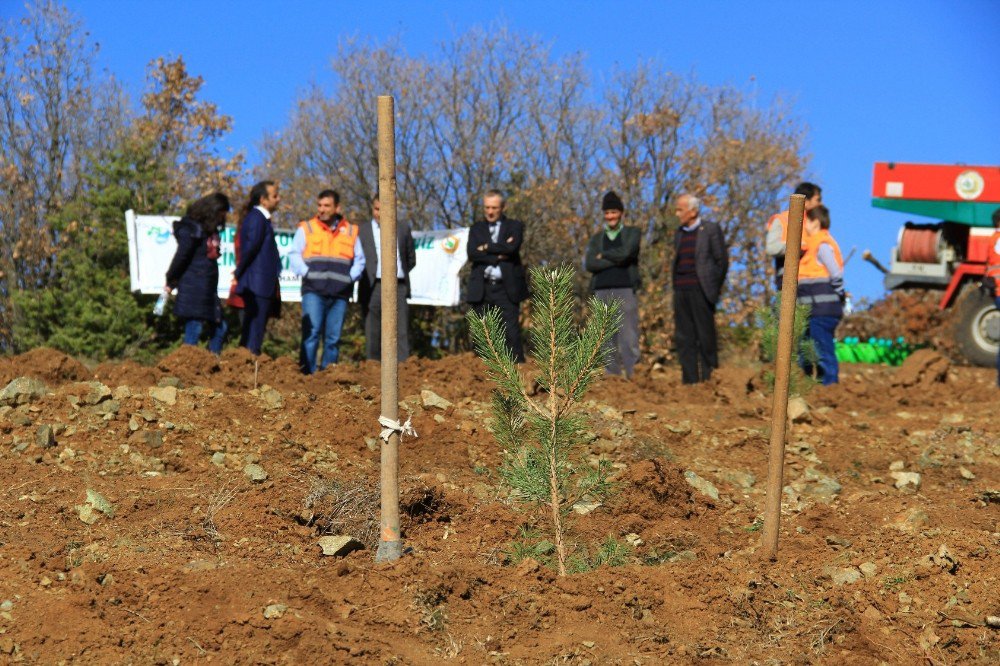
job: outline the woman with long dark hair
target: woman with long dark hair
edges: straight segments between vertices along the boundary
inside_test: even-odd
[[[225,340],[227,329],[218,295],[220,243],[220,232],[224,229],[226,217],[231,207],[227,196],[217,192],[196,200],[187,209],[183,218],[174,223],[174,232],[177,242],[177,249],[166,275],[166,290],[177,289],[177,297],[174,306],[174,314],[184,322],[184,344],[197,345],[203,332],[207,332],[209,339],[209,350],[216,354],[220,353]]]

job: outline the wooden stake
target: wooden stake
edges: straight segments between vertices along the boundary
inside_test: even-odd
[[[790,199],[786,238],[786,249],[781,294],[780,312],[775,371],[766,501],[762,538],[763,556],[771,560],[777,559],[777,552],[783,482],[783,470],[790,371],[793,352],[793,335],[805,197],[794,193]]]
[[[394,112],[394,97],[380,95],[377,100],[378,138],[379,193],[381,211],[380,220],[381,274],[381,413],[387,420],[398,421],[397,294],[396,270],[398,247],[397,241]],[[376,555],[376,562],[397,560],[402,554],[399,513],[398,462],[399,432],[393,431],[387,441],[381,439],[381,500],[380,541]]]

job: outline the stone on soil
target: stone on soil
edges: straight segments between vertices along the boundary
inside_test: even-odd
[[[264,619],[277,619],[281,618],[287,609],[287,606],[283,604],[271,604],[266,607],[263,612]]]
[[[16,406],[30,402],[42,397],[46,394],[47,389],[44,383],[34,378],[28,377],[20,377],[11,381],[0,393],[0,405]]]
[[[242,470],[249,480],[255,483],[261,483],[268,478],[268,474],[261,465],[254,463],[248,463]]]
[[[852,584],[860,580],[862,576],[862,572],[853,567],[847,567],[843,568],[833,568],[826,570],[830,576],[832,581],[835,585],[840,586],[847,584]]]
[[[906,533],[914,533],[918,532],[929,525],[929,518],[926,512],[918,508],[914,508],[897,515],[893,521],[892,526],[897,529]]]
[[[435,393],[434,391],[427,389],[423,389],[420,394],[421,403],[426,408],[434,407],[445,410],[453,406],[453,403]]]
[[[693,471],[688,470],[684,472],[684,477],[687,483],[698,491],[714,500],[718,501],[720,497],[718,489],[710,482],[694,473]]]
[[[364,545],[353,537],[345,535],[329,536],[322,537],[317,541],[322,550],[322,555],[327,556],[331,556],[342,557],[353,551],[364,549]]]
[[[82,402],[88,405],[96,405],[112,397],[111,389],[99,381],[91,381],[83,383],[87,388],[87,392],[81,398]]]
[[[148,390],[148,395],[157,401],[167,405],[172,406],[176,404],[178,391],[176,387],[172,386],[165,386],[163,387],[150,387]]]
[[[893,471],[888,475],[895,480],[894,485],[897,489],[911,489],[915,490],[919,488],[921,484],[921,474],[915,472]]]
[[[810,408],[807,402],[798,395],[789,399],[787,409],[787,413],[788,419],[795,423],[805,423],[811,421],[810,412]]]
[[[55,445],[55,436],[53,427],[50,425],[44,424],[39,426],[36,431],[36,445],[42,448],[49,448]]]

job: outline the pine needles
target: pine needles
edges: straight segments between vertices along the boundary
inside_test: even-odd
[[[593,297],[588,301],[590,315],[582,330],[578,331],[574,323],[573,268],[564,266],[557,268],[534,268],[531,272],[533,316],[534,325],[530,332],[531,354],[539,369],[537,381],[544,397],[536,399],[528,395],[511,351],[505,345],[504,327],[498,310],[491,309],[481,316],[469,312],[467,319],[477,352],[486,365],[490,378],[497,386],[493,396],[494,435],[504,450],[504,461],[499,472],[519,500],[546,508],[551,518],[559,575],[565,575],[567,556],[564,534],[564,520],[574,503],[585,497],[603,497],[609,490],[610,466],[603,460],[596,470],[579,463],[577,453],[584,441],[586,416],[578,411],[579,402],[592,383],[603,372],[610,349],[605,345],[621,325],[621,314],[617,303],[606,304]]]

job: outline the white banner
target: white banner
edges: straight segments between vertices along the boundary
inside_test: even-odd
[[[417,264],[411,274],[411,296],[407,302],[416,305],[452,306],[460,304],[460,283],[458,275],[467,258],[468,228],[452,230],[414,232]],[[137,215],[130,209],[125,215],[129,249],[131,291],[145,294],[159,294],[164,287],[165,276],[176,250],[176,241],[173,234],[173,224],[178,216]],[[301,302],[301,280],[290,271],[288,255],[295,232],[282,230],[275,233],[283,270],[280,279],[282,300],[288,302]],[[223,299],[228,297],[233,272],[235,268],[234,227],[226,227],[221,236],[218,295]]]

